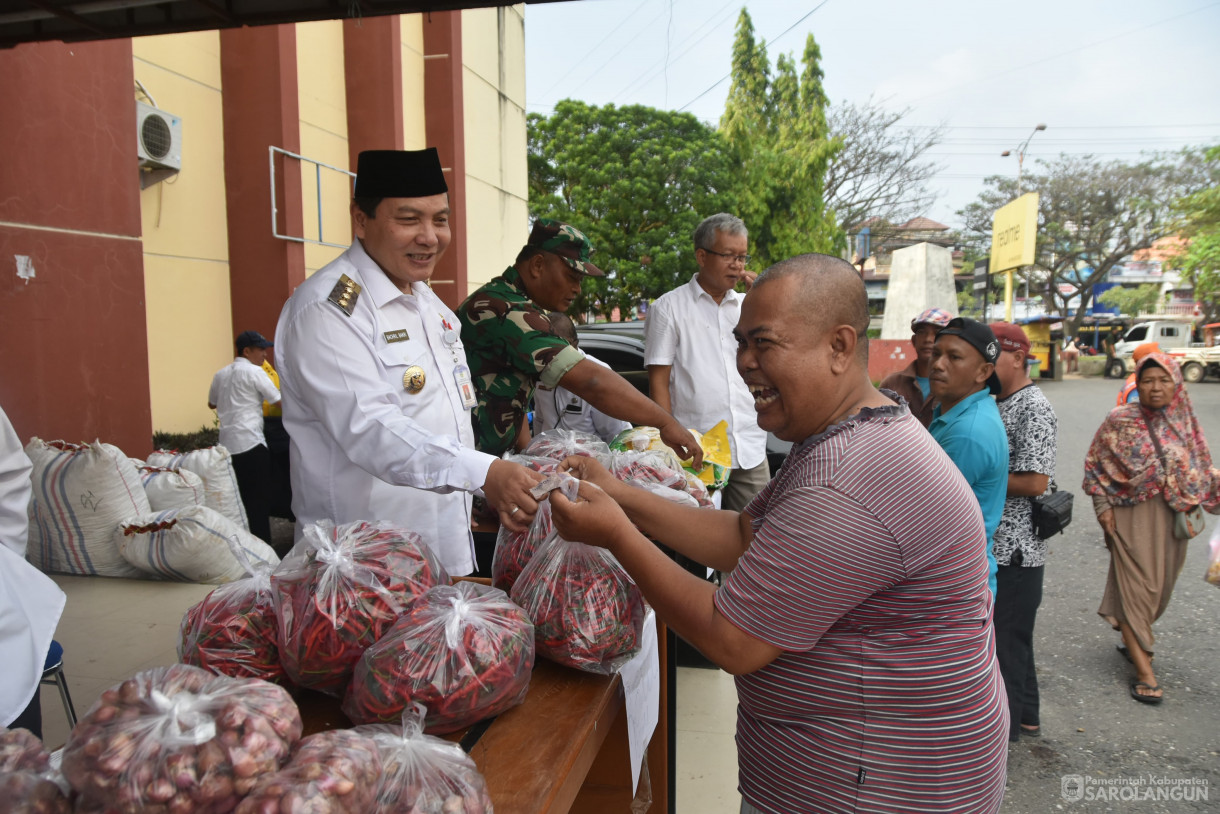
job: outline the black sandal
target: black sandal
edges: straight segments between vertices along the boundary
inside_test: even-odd
[[[1147,683],[1133,679],[1130,684],[1130,694],[1132,698],[1142,703],[1153,705],[1160,704],[1163,700],[1163,690],[1157,685],[1148,685]],[[1162,695],[1156,696],[1142,694],[1138,691],[1140,687],[1152,691],[1161,690]]]

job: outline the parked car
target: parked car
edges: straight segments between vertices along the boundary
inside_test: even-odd
[[[1193,326],[1191,322],[1167,320],[1154,320],[1133,325],[1115,345],[1115,359],[1110,361],[1105,374],[1112,378],[1122,378],[1134,371],[1133,353],[1138,346],[1147,342],[1157,342],[1163,352],[1167,352],[1176,348],[1189,348],[1193,340]]]
[[[640,325],[639,337],[610,331],[609,329],[584,325],[576,327],[581,350],[586,351],[604,362],[630,382],[645,395],[649,394],[648,372],[644,365],[644,343],[642,337],[642,320],[631,323],[605,323],[601,325]],[[766,446],[766,453],[772,474],[778,471],[792,446],[791,442],[782,441],[768,432]]]

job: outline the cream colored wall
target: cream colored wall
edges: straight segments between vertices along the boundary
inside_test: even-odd
[[[301,155],[332,167],[348,168],[349,160],[346,107],[344,52],[342,20],[327,20],[296,25]],[[349,209],[352,191],[350,177],[322,166],[320,173],[322,218],[320,235],[329,243],[349,245],[352,239]],[[318,206],[319,172],[315,164],[301,162],[303,213],[303,236],[316,240],[319,236]],[[343,252],[342,248],[306,243],[304,250],[307,277]]]
[[[466,180],[467,252],[469,293],[503,271],[510,264],[528,237],[528,195],[525,96],[524,6],[517,6],[462,11]]]
[[[133,39],[134,74],[162,110],[182,118],[182,169],[175,177],[141,191],[147,331],[149,340],[150,398],[154,431],[185,432],[213,423],[214,413],[205,405],[212,375],[233,358],[224,171],[219,34],[214,31]]]
[[[424,110],[425,106],[424,71],[423,16],[418,14],[400,16],[401,28],[404,137],[404,149],[411,150],[427,148]]]

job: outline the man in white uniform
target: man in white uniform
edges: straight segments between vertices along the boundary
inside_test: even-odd
[[[31,494],[31,464],[5,413],[0,408],[0,665],[0,726],[28,729],[41,738],[41,717],[39,683],[55,629],[66,602],[66,597],[56,584],[25,560],[28,537],[28,513]]]
[[[470,523],[472,493],[481,489],[509,528],[524,531],[538,506],[527,491],[542,477],[518,465],[475,451],[470,411],[476,402],[454,313],[425,284],[451,239],[447,188],[435,148],[419,151],[368,151],[360,153],[352,212],[357,239],[345,253],[305,281],[283,307],[276,334],[285,426],[290,436],[291,476],[298,535],[305,524],[327,518],[339,524],[359,520],[389,520],[421,534],[451,574],[464,575],[475,569]]]
[[[608,443],[620,433],[632,426],[629,422],[610,416],[594,407],[582,398],[561,386],[551,389],[540,383],[534,393],[534,410],[533,435],[552,429],[562,429],[582,432],[595,435]],[[548,317],[552,333],[568,342],[574,348],[580,349],[574,323],[564,312],[552,312]],[[586,352],[584,358],[609,370],[608,365]]]
[[[280,399],[280,392],[262,366],[272,343],[256,331],[243,331],[235,340],[236,355],[234,361],[216,373],[209,388],[208,407],[217,410],[219,422],[219,441],[231,454],[233,467],[251,533],[271,544],[270,520],[271,457],[264,433],[263,401],[276,405]]]
[[[766,458],[766,433],[758,427],[753,398],[736,368],[737,343],[732,333],[738,322],[742,297],[733,289],[741,281],[748,288],[756,275],[746,270],[748,239],[745,223],[731,214],[721,213],[705,219],[694,232],[695,259],[699,270],[688,283],[663,295],[649,307],[645,327],[645,363],[649,372],[650,395],[661,407],[671,412],[683,425],[705,433],[722,420],[727,421],[732,464],[729,482],[723,491],[722,508],[740,512],[771,478]]]

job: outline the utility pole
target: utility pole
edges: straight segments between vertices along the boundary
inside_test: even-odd
[[[1017,185],[1017,199],[1022,195],[1022,172],[1024,155],[1032,139],[1038,132],[1046,130],[1047,124],[1039,123],[1025,140],[1015,149],[1018,160]],[[1013,311],[1013,269],[1009,269],[1005,275],[1005,301],[1006,305],[1005,320],[1011,323]],[[1006,157],[1012,154],[1014,150],[1004,150],[1000,155]],[[1028,300],[1028,277],[1026,296]]]

